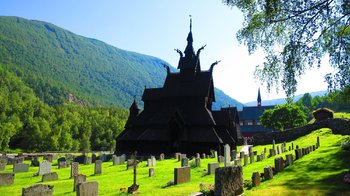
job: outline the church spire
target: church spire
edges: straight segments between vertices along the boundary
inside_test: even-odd
[[[185,54],[185,58],[192,58],[195,54],[193,46],[193,42],[192,29],[192,17],[190,14],[190,31],[187,37],[187,45],[184,52]]]
[[[258,89],[257,105],[259,107],[261,107],[261,100],[260,87]]]

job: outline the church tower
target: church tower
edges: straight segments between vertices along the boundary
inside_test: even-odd
[[[257,105],[257,107],[261,107],[262,103],[261,105],[261,100],[260,87],[258,89]]]

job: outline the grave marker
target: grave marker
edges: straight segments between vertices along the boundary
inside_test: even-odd
[[[232,167],[227,167],[217,168],[215,172],[215,190],[214,195],[240,195],[244,192],[243,185],[243,178],[242,167],[240,166],[230,166]]]
[[[51,172],[51,168],[52,164],[50,161],[46,160],[44,160],[41,164],[40,162],[39,168],[38,175],[41,175],[46,174]]]
[[[154,175],[154,168],[149,168],[149,177],[155,176]]]
[[[55,187],[51,185],[37,184],[26,188],[22,188],[22,196],[39,196],[37,195],[44,196],[49,196],[53,195],[54,188]]]
[[[58,174],[55,172],[49,172],[51,173],[46,173],[42,175],[42,182],[51,181],[59,180],[58,179]]]
[[[231,165],[231,156],[230,152],[231,153],[230,147],[227,143],[224,147],[224,166],[227,167]]]
[[[273,178],[273,171],[271,166],[267,166],[269,167],[264,167],[264,178],[265,180],[269,180]]]
[[[174,182],[175,184],[179,184],[183,183],[190,182],[191,171],[189,166],[186,167],[174,168]]]
[[[71,178],[72,178],[79,173],[79,163],[77,162],[72,162],[71,165]]]
[[[94,171],[94,175],[101,175],[102,173],[102,160],[96,160],[95,163]]]
[[[92,182],[82,182],[77,185],[77,196],[97,196],[98,194],[98,182],[94,181],[90,181]],[[100,161],[102,161],[101,159]]]
[[[215,163],[208,163],[208,175],[212,174],[216,174],[215,173],[216,168],[219,168],[219,163],[217,162],[213,162]]]
[[[284,167],[284,161],[282,157],[279,157],[275,158],[275,173],[277,173],[283,171]]]
[[[14,173],[21,172],[28,172],[29,168],[29,164],[19,163],[15,163],[13,167],[13,171]]]
[[[78,174],[74,176],[74,178],[73,191],[76,191],[77,187],[78,184],[84,182],[86,182],[86,175],[80,174]]]
[[[11,172],[12,173],[0,173],[0,185],[12,185],[14,183],[15,173]]]
[[[252,183],[253,187],[256,187],[260,185],[260,173],[256,171],[254,173],[253,171],[252,178]]]

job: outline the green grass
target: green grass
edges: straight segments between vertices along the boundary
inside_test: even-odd
[[[321,129],[294,141],[294,146],[305,147],[316,143],[317,136],[319,136],[321,141],[321,147],[300,159],[295,161],[293,165],[286,168],[283,172],[278,174],[271,180],[262,182],[260,186],[245,190],[245,195],[325,195],[350,194],[350,185],[343,183],[343,176],[349,172],[350,164],[350,160],[349,151],[343,151],[340,147],[340,142],[346,139],[350,139],[350,136],[333,135],[329,129]],[[217,161],[215,158],[201,160],[201,167],[191,169],[191,182],[179,185],[166,186],[167,181],[173,180],[173,169],[180,166],[180,162],[174,159],[169,159],[162,161],[157,161],[154,177],[148,177],[148,167],[146,167],[146,162],[141,162],[137,171],[137,182],[140,186],[140,195],[187,195],[199,191],[199,185],[201,182],[210,184],[214,184],[214,175],[204,175],[208,163]],[[126,195],[126,192],[122,192],[118,189],[124,187],[126,188],[132,184],[132,170],[126,170],[126,165],[112,166],[112,161],[103,163],[102,175],[96,176],[93,175],[93,165],[79,165],[79,173],[87,175],[87,181],[97,181],[99,184],[99,195]],[[22,187],[27,187],[41,182],[41,177],[32,175],[39,170],[37,167],[30,167],[30,171],[25,173],[15,173],[15,184],[8,186],[0,186],[0,193],[7,195],[20,195]],[[54,195],[76,195],[72,190],[73,186],[73,181],[70,177],[70,168],[57,169],[57,163],[55,160],[52,169],[59,174],[59,180],[45,183],[46,184],[54,185]],[[264,166],[274,166],[274,157],[260,161],[243,167],[244,180],[251,180],[251,176],[254,171],[263,172]],[[272,145],[254,146],[253,149],[260,154],[265,148],[270,149]],[[12,166],[7,165],[5,170],[0,172],[12,172]],[[280,156],[285,158],[285,154],[292,153],[294,156],[294,152],[286,152]],[[289,146],[292,142],[287,142],[287,151]]]

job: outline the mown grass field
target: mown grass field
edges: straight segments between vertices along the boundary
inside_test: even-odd
[[[249,188],[245,189],[244,195],[342,195],[340,194],[350,195],[350,184],[345,184],[343,181],[344,174],[349,173],[350,165],[350,151],[343,151],[340,147],[340,142],[350,138],[350,136],[333,135],[329,129],[321,129],[294,141],[294,146],[305,147],[315,144],[318,135],[321,141],[321,147],[300,159],[295,161],[293,165],[286,168],[282,173],[278,173],[272,180],[263,182],[259,187]],[[173,171],[175,167],[180,167],[181,163],[174,159],[169,159],[162,161],[158,161],[155,167],[155,175],[152,177],[148,177],[148,168],[145,162],[141,162],[137,170],[137,182],[140,186],[140,195],[187,195],[199,191],[199,184],[202,183],[214,184],[214,175],[205,175],[207,168],[207,164],[211,162],[216,162],[215,158],[201,160],[201,167],[191,169],[191,182],[179,185],[166,186],[166,184],[174,178]],[[127,195],[125,191],[120,191],[120,188],[126,188],[132,184],[133,176],[133,170],[126,170],[126,165],[113,166],[111,161],[103,163],[102,175],[94,176],[94,165],[79,165],[79,173],[87,175],[87,181],[97,181],[99,184],[99,195]],[[30,171],[25,173],[16,173],[14,185],[7,186],[0,186],[0,195],[21,195],[22,187],[27,187],[41,182],[41,176],[32,176],[38,171],[38,167],[30,167]],[[54,185],[54,195],[76,195],[73,191],[73,181],[70,177],[70,168],[57,169],[57,161],[53,161],[52,171],[58,172],[59,180],[57,181],[45,182],[44,184]],[[265,166],[274,166],[274,157],[260,161],[243,167],[244,180],[251,180],[251,176],[254,171],[258,171],[262,173]],[[255,146],[252,150],[257,150],[259,155],[263,151],[266,146],[267,150],[273,145],[264,145],[262,146]],[[0,172],[12,172],[12,166],[7,165],[4,171]],[[294,152],[290,151],[278,156],[285,158],[285,154],[292,153],[294,156]],[[287,142],[287,149],[291,143]]]

